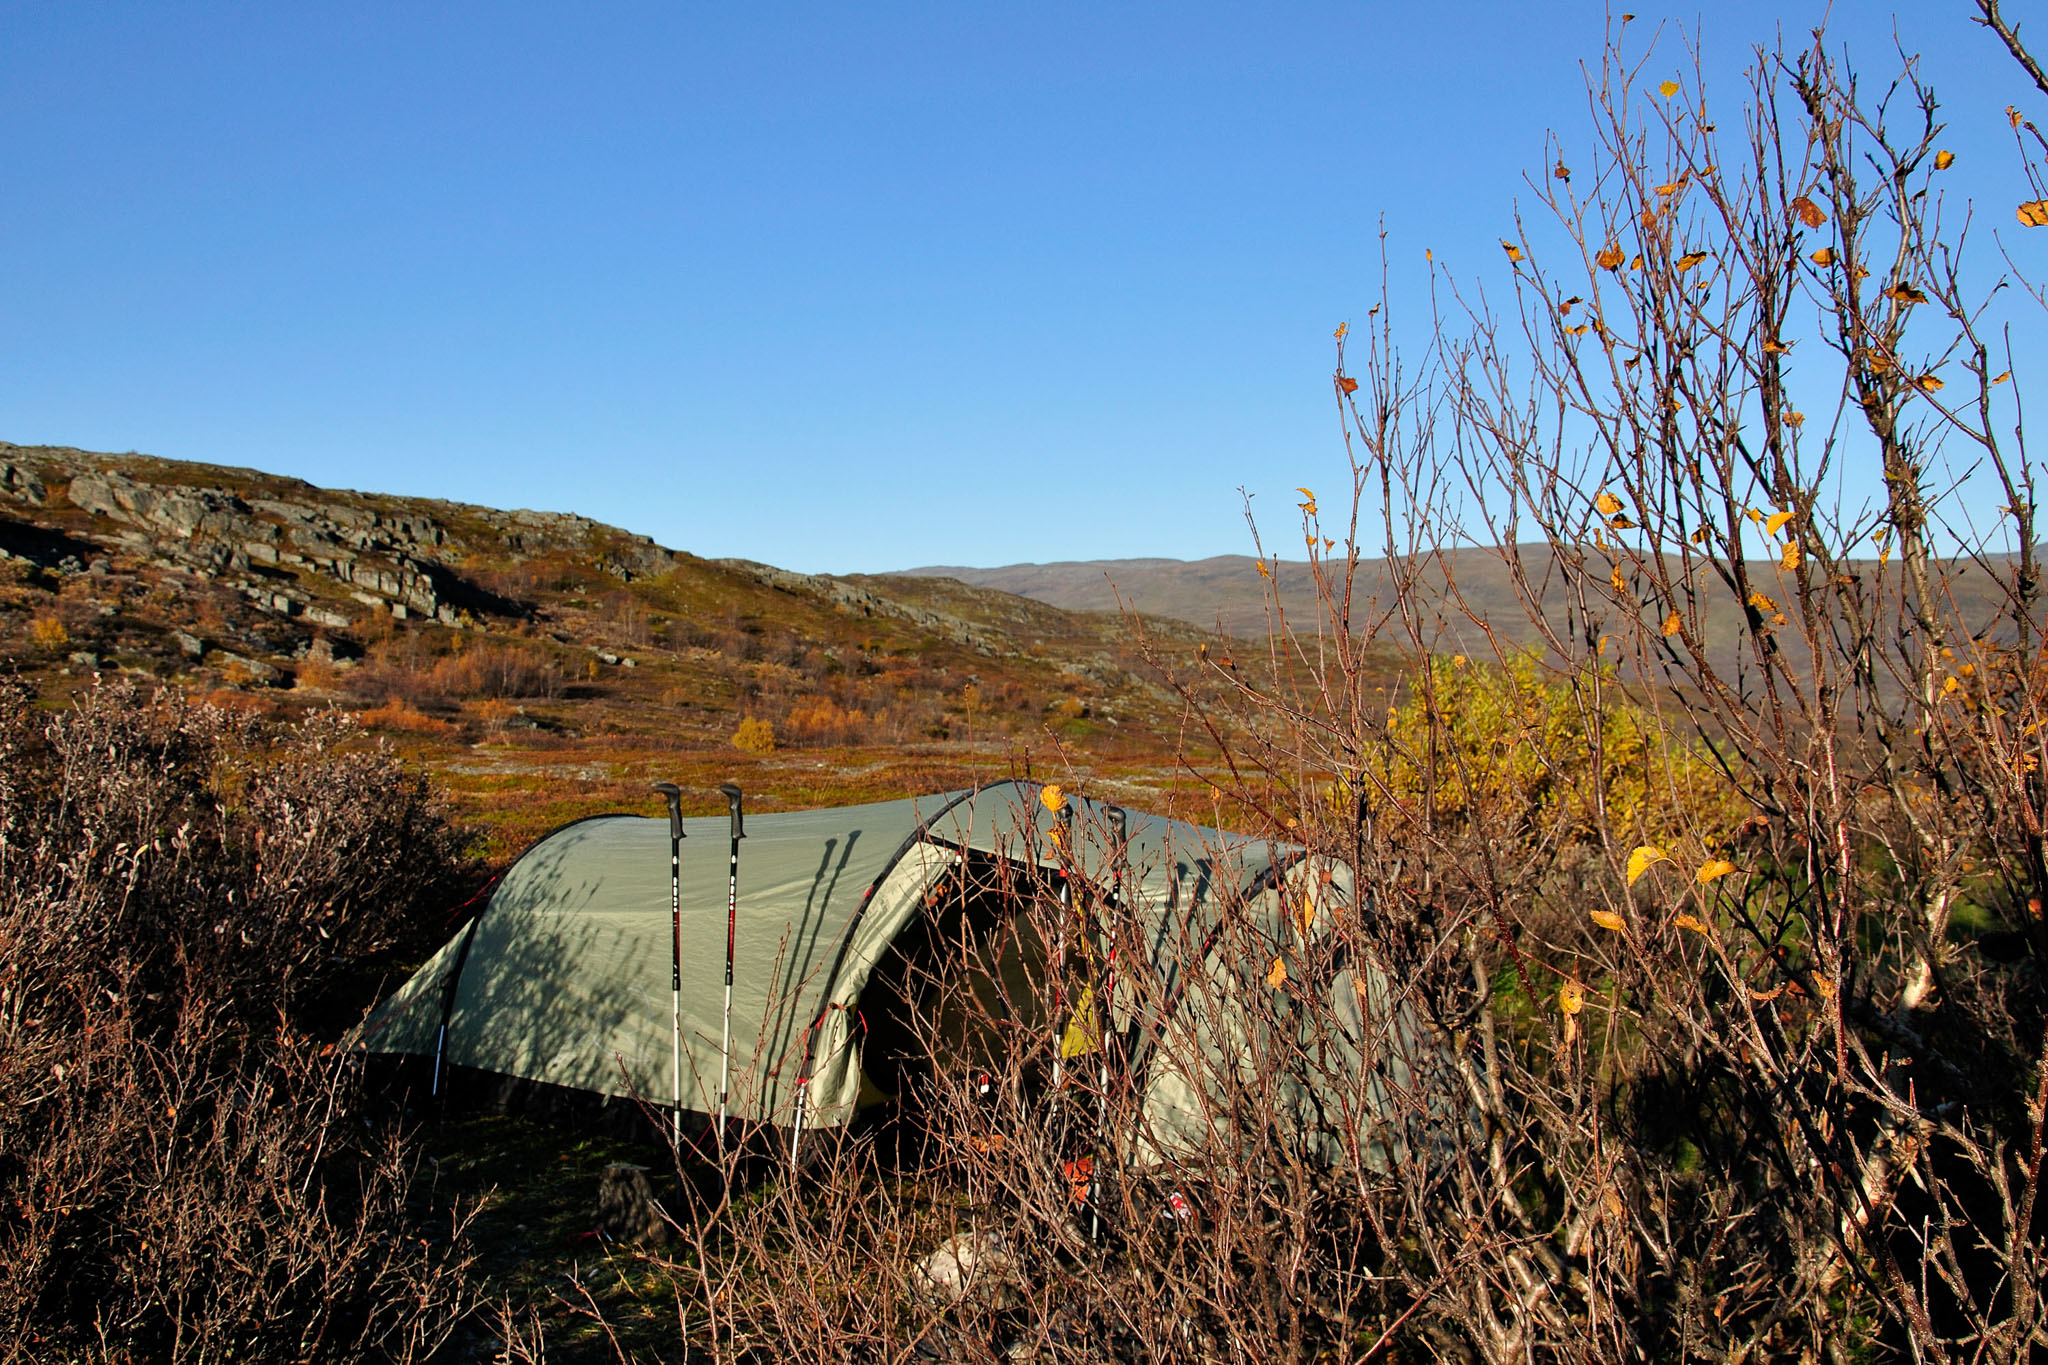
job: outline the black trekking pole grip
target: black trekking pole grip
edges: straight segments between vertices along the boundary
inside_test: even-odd
[[[666,798],[670,824],[670,834],[672,841],[678,841],[686,837],[683,829],[681,807],[681,789],[677,784],[669,782],[654,783],[652,788]]]
[[[745,838],[743,823],[743,791],[737,784],[727,783],[719,786],[718,791],[726,797],[728,802],[731,822],[731,839],[736,840]]]

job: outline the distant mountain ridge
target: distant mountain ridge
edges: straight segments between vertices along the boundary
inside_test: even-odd
[[[1269,628],[1269,585],[1252,556],[1228,555],[1189,561],[1155,558],[1107,559],[991,567],[929,566],[900,571],[898,577],[949,577],[974,586],[1025,596],[1068,611],[1104,612],[1137,611],[1249,638],[1262,637]],[[1502,550],[1463,548],[1425,556],[1421,575],[1431,627],[1424,642],[1432,648],[1457,649],[1483,657],[1497,647],[1532,646],[1543,634],[1527,610]],[[1298,561],[1271,562],[1278,605],[1296,630],[1313,630],[1319,604],[1310,566]],[[1352,624],[1362,630],[1392,609],[1392,581],[1387,561],[1372,558],[1359,562],[1352,584]],[[1743,613],[1725,590],[1704,593],[1704,632],[1718,664],[1732,663],[1743,628]],[[1993,600],[2003,590],[1983,568],[1956,561],[1950,588],[1966,619],[1992,623],[2001,615]],[[1561,565],[1544,544],[1513,547],[1530,581],[1538,585],[1550,629],[1565,629],[1562,591],[1541,592],[1544,585],[1562,585]],[[1793,600],[1791,577],[1766,557],[1750,560],[1750,571],[1763,590],[1785,604]],[[1883,575],[1889,593],[1896,593],[1900,566],[1861,558],[1843,563],[1844,572],[1873,582]],[[2006,572],[2012,557],[1999,554],[1986,560],[1993,572]],[[1405,632],[1385,634],[1391,643],[1406,644]],[[1342,576],[1342,561],[1327,565],[1325,572]]]

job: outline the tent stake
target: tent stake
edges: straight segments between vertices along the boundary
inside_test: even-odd
[[[720,1083],[717,1122],[717,1142],[722,1153],[725,1134],[730,1072],[732,991],[733,986],[737,901],[737,877],[739,862],[739,841],[745,837],[743,825],[742,790],[736,783],[726,783],[717,788],[728,800],[731,824],[730,843],[728,926],[725,963]]]
[[[683,829],[680,802],[681,789],[676,783],[654,783],[654,789],[665,796],[669,815],[671,843],[673,1052],[672,1057],[673,1106],[672,1111],[672,1141],[680,1149],[682,1104],[680,994],[681,929],[680,922],[680,874],[679,867],[680,841],[686,836]]]

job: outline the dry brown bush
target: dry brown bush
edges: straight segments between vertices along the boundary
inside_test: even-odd
[[[415,1178],[406,1152],[357,1120],[349,1054],[328,1046],[358,974],[440,925],[427,915],[458,898],[467,878],[461,847],[420,780],[379,754],[337,749],[346,727],[331,717],[276,731],[220,710],[104,684],[64,713],[40,715],[19,688],[0,695],[0,1208],[0,1359],[129,1361],[425,1359],[469,1303],[454,1226],[416,1227],[406,1205]]]

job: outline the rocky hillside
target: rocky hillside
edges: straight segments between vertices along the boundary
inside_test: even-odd
[[[480,814],[516,833],[590,808],[644,802],[647,780],[748,772],[766,803],[825,801],[929,789],[1028,764],[1087,764],[1132,775],[1166,771],[1172,705],[1132,646],[1128,623],[1113,613],[1076,612],[938,577],[817,577],[738,560],[708,561],[583,517],[326,489],[254,470],[0,442],[0,663],[54,700],[96,678],[124,677],[259,712],[337,708],[434,766]],[[1202,633],[1160,620],[1148,624],[1162,648],[1189,648]]]

